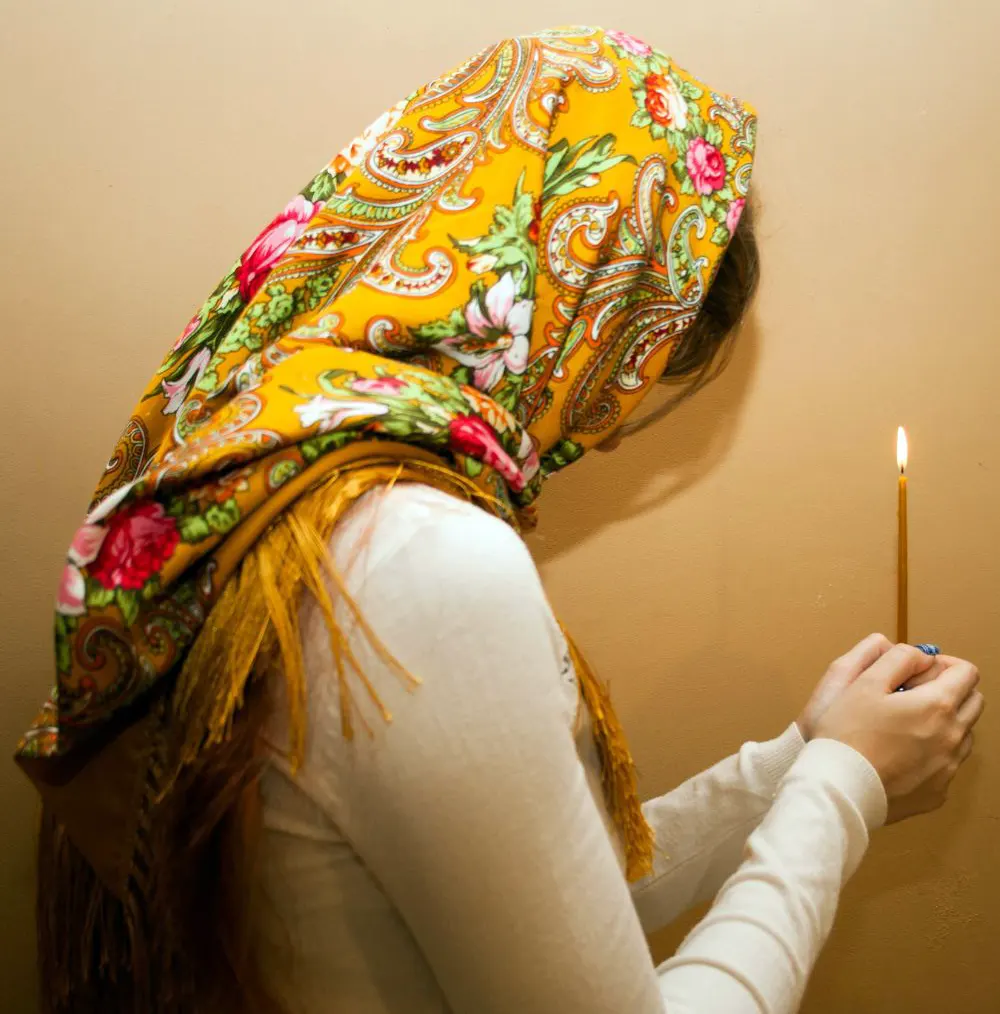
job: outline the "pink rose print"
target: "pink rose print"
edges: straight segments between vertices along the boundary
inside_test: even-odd
[[[355,381],[351,384],[352,389],[357,392],[374,395],[382,395],[397,396],[406,386],[404,382],[395,377],[383,377],[385,378],[370,379],[362,378]]]
[[[84,597],[85,593],[85,580],[81,568],[92,562],[96,557],[107,534],[107,530],[99,525],[85,523],[75,534],[68,553],[68,561],[64,569],[57,593],[56,609],[60,614],[74,616],[82,615],[86,610]]]
[[[244,302],[249,302],[263,284],[273,267],[305,230],[308,223],[322,206],[323,202],[314,203],[297,194],[285,208],[259,235],[243,254],[237,272],[240,295]]]
[[[105,537],[91,569],[91,574],[104,588],[115,589],[140,590],[172,555],[179,541],[175,519],[166,515],[160,503],[140,502],[109,518]]]
[[[512,274],[507,273],[487,291],[485,298],[485,314],[477,299],[470,300],[466,308],[466,322],[470,333],[444,339],[434,346],[464,366],[474,368],[473,383],[481,391],[488,392],[501,380],[507,371],[517,375],[523,374],[527,366],[533,307],[532,300],[516,300],[516,285]]]
[[[452,450],[480,460],[485,464],[496,469],[504,478],[515,492],[520,492],[526,484],[526,478],[500,444],[495,433],[487,424],[477,417],[469,415],[459,415],[449,422],[449,443]]]
[[[56,602],[56,611],[62,615],[71,616],[78,616],[84,614],[86,610],[84,602],[85,588],[85,581],[82,573],[76,566],[67,563],[64,568],[57,591]]]
[[[726,222],[726,226],[731,236],[735,231],[742,216],[745,204],[745,198],[738,198],[731,202],[727,211]]]
[[[725,186],[726,169],[723,158],[718,149],[700,136],[695,136],[688,146],[686,157],[686,166],[694,188],[698,194],[709,195]]]
[[[199,315],[195,315],[188,324],[185,329],[175,342],[172,351],[177,351],[195,331],[200,325],[201,319]]]
[[[537,473],[540,467],[540,461],[538,453],[530,434],[526,431],[522,434],[522,439],[517,456],[524,462],[521,469],[526,482],[531,480]]]
[[[633,56],[648,56],[652,54],[652,47],[643,41],[627,33],[616,31],[606,31],[606,37],[623,50]]]

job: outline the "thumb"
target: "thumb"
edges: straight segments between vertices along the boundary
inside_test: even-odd
[[[907,644],[897,644],[884,654],[858,678],[878,686],[883,693],[892,693],[912,678],[924,672],[934,665],[934,658]]]

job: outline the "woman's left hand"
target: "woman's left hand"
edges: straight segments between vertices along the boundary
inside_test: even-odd
[[[876,633],[864,639],[832,663],[820,680],[796,722],[803,739],[808,742],[813,738],[814,730],[819,719],[836,697],[892,647],[892,643],[884,635]]]

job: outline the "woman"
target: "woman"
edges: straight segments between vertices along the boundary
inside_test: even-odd
[[[634,409],[659,379],[703,383],[755,287],[757,258],[745,211],[757,121],[749,108],[702,85],[643,42],[621,33],[573,28],[502,42],[408,97],[344,151],[259,235],[180,336],[128,424],[70,552],[57,603],[57,689],[18,751],[45,800],[39,899],[43,992],[47,1011],[793,1011],[832,919],[840,886],[857,865],[875,826],[940,803],[982,708],[974,667],[869,637],[832,666],[799,719],[774,741],[753,744],[668,795],[639,807],[631,759],[606,694],[554,620],[520,536],[545,477],[635,425]],[[721,888],[714,907],[670,962],[654,970],[642,934]]]

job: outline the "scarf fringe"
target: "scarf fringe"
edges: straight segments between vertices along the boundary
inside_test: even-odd
[[[353,738],[357,720],[370,735],[371,731],[354,698],[358,684],[386,722],[393,720],[377,691],[365,675],[336,617],[330,585],[381,660],[412,690],[421,680],[401,666],[370,628],[334,566],[326,546],[337,523],[360,497],[374,488],[402,481],[421,482],[479,504],[501,516],[510,512],[452,469],[423,462],[360,463],[330,474],[281,513],[244,558],[237,574],[227,583],[186,660],[173,693],[171,727],[185,729],[174,773],[195,762],[201,750],[224,741],[242,704],[249,681],[279,662],[285,685],[290,731],[288,753],[293,771],[303,762],[307,720],[307,693],[298,618],[300,596],[305,590],[316,600],[326,623],[339,685],[343,736]],[[634,764],[608,692],[568,638],[585,702],[590,712],[602,769],[605,800],[625,847],[627,879],[635,881],[652,872],[654,837],[640,807]]]
[[[496,510],[497,505],[470,482],[446,467],[422,462],[360,464],[332,473],[283,511],[245,556],[236,574],[228,581],[184,663],[173,693],[173,722],[186,733],[175,763],[177,771],[192,763],[203,749],[224,740],[243,701],[248,682],[280,661],[289,713],[289,758],[294,770],[302,763],[305,747],[307,696],[298,617],[301,595],[306,590],[316,601],[326,622],[339,685],[343,735],[350,740],[355,735],[355,720],[371,732],[357,706],[353,684],[357,682],[387,723],[392,717],[357,661],[335,616],[330,585],[381,660],[411,689],[421,682],[397,662],[371,629],[333,564],[326,546],[336,525],[358,499],[372,489],[405,480],[427,484]]]
[[[627,745],[625,734],[613,707],[608,689],[593,671],[565,629],[564,633],[587,707],[591,716],[594,737],[602,769],[602,786],[606,804],[623,843],[626,860],[626,877],[629,882],[634,882],[652,873],[655,836],[642,811],[638,791],[635,766]]]

